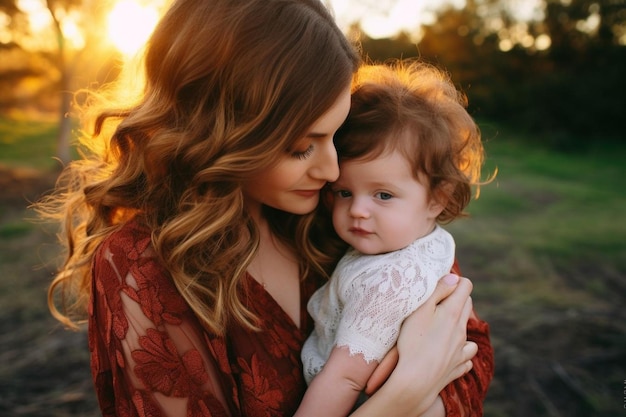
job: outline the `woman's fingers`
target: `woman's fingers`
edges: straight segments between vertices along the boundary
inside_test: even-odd
[[[432,295],[428,298],[427,303],[431,304],[436,305],[448,297],[455,289],[459,283],[460,279],[459,275],[453,274],[447,274],[439,280]]]
[[[366,383],[365,392],[367,395],[371,395],[379,389],[388,378],[397,365],[399,355],[398,354],[398,350],[395,345],[385,356],[376,368]]]
[[[462,349],[462,358],[459,365],[452,370],[447,378],[451,381],[455,380],[461,377],[467,373],[473,368],[473,364],[472,359],[476,354],[478,350],[478,347],[476,343],[467,341]]]
[[[463,309],[461,315],[461,320],[467,323],[468,319],[472,316],[473,312],[473,301],[471,296],[468,296],[468,297],[463,307]]]
[[[473,310],[471,297],[472,283],[467,279],[451,274],[444,277],[439,281],[432,297],[405,320],[398,341],[398,345],[400,356],[399,362],[421,369],[422,375],[429,378],[440,389],[453,380],[461,376],[472,368],[471,360],[477,351],[476,343],[467,342],[467,322]],[[409,365],[413,360],[419,361],[419,365]],[[428,359],[420,361],[419,357]]]
[[[473,285],[469,279],[461,277],[459,277],[458,282],[453,293],[448,297],[441,301],[441,303],[445,303],[450,300],[456,300],[451,302],[448,304],[460,303],[462,299],[464,302],[470,295],[473,289]]]
[[[469,341],[467,341],[464,346],[463,349],[463,353],[464,357],[467,361],[471,361],[474,357],[478,351],[478,346],[475,342]]]

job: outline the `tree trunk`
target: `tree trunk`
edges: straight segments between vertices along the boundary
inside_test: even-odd
[[[64,86],[61,92],[61,101],[59,123],[59,127],[57,139],[57,156],[64,167],[71,159],[70,150],[71,136],[71,130],[72,124],[69,115],[71,100],[71,92]],[[63,78],[68,77],[64,73]],[[62,84],[67,84],[66,82]]]
[[[70,152],[71,121],[69,118],[69,113],[71,102],[70,81],[71,77],[69,67],[67,63],[65,45],[65,40],[60,21],[57,17],[53,5],[53,1],[47,0],[46,4],[53,21],[57,37],[58,49],[58,67],[61,74],[61,79],[59,85],[60,92],[59,127],[57,139],[57,156],[64,167],[71,159]]]

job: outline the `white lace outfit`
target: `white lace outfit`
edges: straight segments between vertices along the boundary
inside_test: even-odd
[[[362,354],[366,361],[380,361],[396,342],[402,321],[423,303],[433,292],[439,278],[450,272],[454,259],[455,244],[452,235],[437,225],[433,232],[415,241],[401,250],[378,255],[364,255],[351,247],[339,262],[328,283],[315,292],[308,304],[308,310],[315,322],[315,330],[303,345],[302,356],[305,379],[309,384],[315,375],[321,371],[334,346],[348,347],[351,355]]]

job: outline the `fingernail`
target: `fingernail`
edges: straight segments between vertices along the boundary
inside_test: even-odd
[[[448,274],[442,279],[449,285],[453,285],[457,284],[459,280],[459,276],[455,274]]]

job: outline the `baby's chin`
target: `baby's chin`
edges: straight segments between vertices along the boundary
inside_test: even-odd
[[[349,245],[360,253],[364,255],[378,255],[393,252],[407,247],[410,243],[404,244],[400,242],[396,242],[396,244],[391,244],[375,239],[356,239],[344,239]]]
[[[355,242],[350,245],[359,252],[364,255],[377,255],[387,253],[397,249],[387,247],[384,245],[377,244],[372,242]]]

